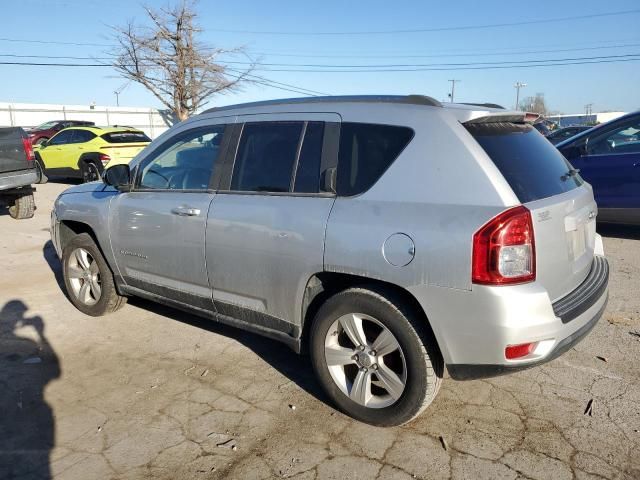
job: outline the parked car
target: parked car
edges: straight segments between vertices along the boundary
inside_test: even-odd
[[[546,137],[547,136],[549,136],[552,132],[548,125],[543,121],[540,121],[533,124],[533,127]]]
[[[32,184],[37,183],[39,179],[32,146],[27,135],[21,127],[0,128],[0,204],[8,206],[10,216],[15,219],[24,219],[33,217],[35,208]]]
[[[89,121],[67,120],[55,120],[53,121],[46,122],[36,127],[26,130],[33,145],[36,145],[48,140],[63,129],[74,126],[92,126],[96,123]]]
[[[113,165],[130,161],[133,157],[149,144],[151,140],[144,132],[127,127],[73,127],[65,129],[58,133],[50,140],[42,143],[35,147],[35,155],[38,162],[47,176],[61,176],[73,178],[80,178],[85,182],[98,180],[107,165]]]
[[[555,148],[524,121],[526,113],[440,102],[424,96],[355,96],[272,101],[212,109],[175,126],[129,163],[107,168],[103,182],[70,187],[57,198],[52,214],[52,239],[62,263],[64,281],[70,300],[84,314],[100,316],[118,309],[130,295],[149,298],[284,342],[298,352],[308,350],[320,384],[338,407],[356,419],[380,426],[407,423],[431,403],[440,387],[445,365],[452,378],[463,380],[505,374],[544,363],[565,352],[587,335],[601,316],[607,299],[608,266],[595,225],[596,208],[591,189]]]
[[[563,141],[572,137],[577,134],[588,130],[592,128],[591,126],[570,126],[557,129],[548,134],[547,138],[551,143],[555,145]]]
[[[640,225],[640,110],[597,126],[560,143],[556,146],[579,172],[582,177],[592,185],[599,212],[598,220],[602,222]]]

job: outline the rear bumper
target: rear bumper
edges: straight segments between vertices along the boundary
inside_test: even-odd
[[[558,342],[551,352],[540,360],[521,364],[515,364],[511,365],[507,364],[487,365],[465,364],[455,364],[447,365],[448,371],[452,379],[459,380],[471,380],[498,376],[508,374],[538,366],[556,359],[574,346],[590,333],[600,319],[606,307],[609,295],[605,293],[605,299],[597,313],[585,324],[573,333],[567,337]]]
[[[451,377],[462,380],[496,376],[536,366],[556,358],[585,337],[602,316],[608,297],[608,265],[604,256],[595,256],[590,273],[579,286],[563,298],[552,303],[547,292],[541,284],[537,282],[519,285],[498,287],[475,285],[471,291],[432,287],[415,287],[410,289],[423,307],[427,315]],[[537,342],[534,351],[525,357],[511,360],[505,357],[505,347],[518,344]]]
[[[38,175],[36,169],[30,169],[28,170],[23,170],[5,173],[0,173],[0,191],[31,185],[38,182]]]

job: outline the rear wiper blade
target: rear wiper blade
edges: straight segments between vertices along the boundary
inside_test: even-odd
[[[560,177],[561,181],[565,181],[569,179],[571,177],[577,176],[580,171],[580,169],[572,169],[574,168],[570,169],[564,174]]]

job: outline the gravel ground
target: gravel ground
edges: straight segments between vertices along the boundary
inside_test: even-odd
[[[36,218],[15,222],[3,211],[0,217],[0,478],[111,479],[289,478],[310,479],[385,478],[552,479],[640,478],[640,229],[600,227],[611,266],[610,301],[603,319],[583,342],[549,365],[505,377],[467,383],[446,379],[437,400],[418,419],[405,427],[381,429],[357,423],[334,410],[320,391],[308,363],[281,344],[141,300],[133,300],[116,314],[102,318],[85,317],[68,302],[60,288],[60,266],[49,240],[49,213],[55,196],[67,186],[61,182],[38,186]]]

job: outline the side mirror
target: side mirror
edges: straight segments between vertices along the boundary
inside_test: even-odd
[[[571,160],[586,155],[587,153],[586,147],[584,143],[579,143],[577,144],[573,144],[566,147],[562,149],[563,156],[569,160]]]
[[[49,140],[45,139],[46,140],[43,140],[38,144],[40,148],[44,148],[49,144]]]
[[[107,169],[103,175],[103,180],[106,184],[114,187],[122,192],[129,192],[131,189],[131,176],[130,169],[128,164],[117,164]]]

